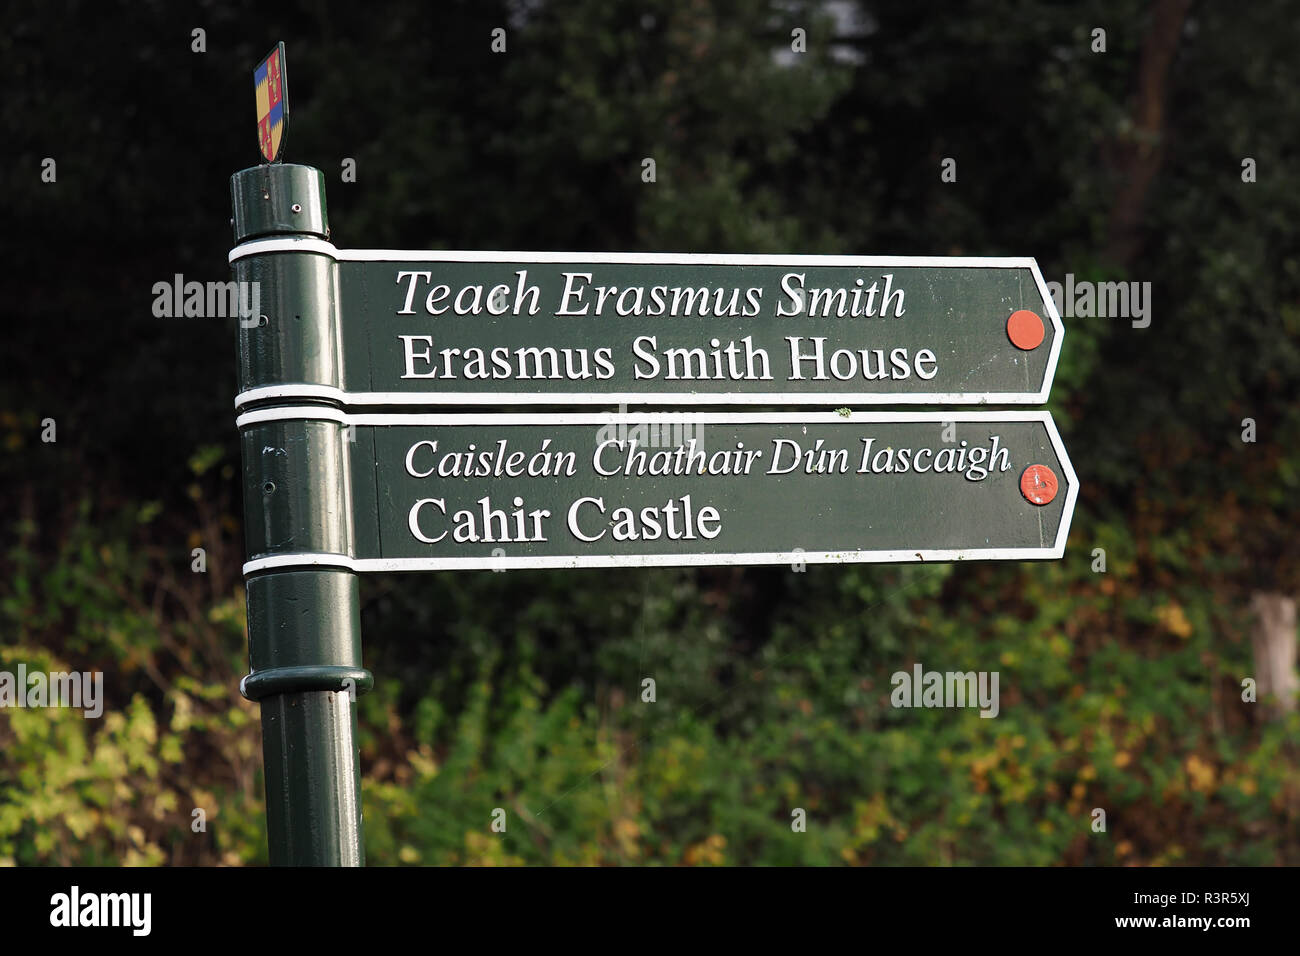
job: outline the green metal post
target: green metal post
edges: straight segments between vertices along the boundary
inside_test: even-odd
[[[353,552],[350,493],[346,479],[350,446],[338,421],[297,421],[248,423],[241,428],[247,549],[250,561],[274,556],[280,562],[249,575],[246,584],[251,673],[240,684],[244,696],[261,704],[270,860],[277,865],[362,865],[364,860],[355,697],[371,687],[372,677],[361,665],[358,580],[344,560]],[[256,283],[257,295],[243,297],[259,306],[239,324],[240,391],[285,384],[340,385],[336,266],[330,255],[307,248],[261,248],[234,260],[235,279],[241,283]],[[328,239],[323,174],[307,165],[271,164],[244,170],[232,176],[235,244],[261,239]],[[293,554],[339,555],[339,565],[295,563]]]

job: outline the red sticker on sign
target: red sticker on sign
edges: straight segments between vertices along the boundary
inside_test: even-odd
[[[1028,310],[1017,310],[1011,314],[1007,322],[1007,334],[1009,339],[1017,348],[1027,351],[1037,348],[1045,338],[1045,329],[1043,321],[1035,312]]]
[[[1025,498],[1032,503],[1040,506],[1048,504],[1055,498],[1059,486],[1057,478],[1049,467],[1042,465],[1031,465],[1023,472],[1020,482],[1020,489]]]

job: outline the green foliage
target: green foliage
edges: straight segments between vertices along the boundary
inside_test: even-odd
[[[50,531],[29,518],[20,524],[18,541],[5,558],[13,573],[0,591],[0,670],[13,673],[24,663],[28,672],[100,672],[103,682],[102,718],[71,708],[7,709],[0,711],[0,864],[117,865],[214,862],[238,864],[265,860],[259,735],[255,708],[237,695],[245,641],[242,600],[207,590],[208,576],[190,573],[188,558],[141,548],[131,519],[99,520],[84,500],[62,535],[58,553],[41,560],[34,546]],[[207,831],[193,830],[195,807],[206,813]]]
[[[644,620],[635,633],[610,628],[600,650],[617,682],[594,702],[571,686],[551,692],[508,636],[478,660],[463,707],[447,712],[427,695],[405,720],[397,709],[398,681],[377,694],[362,713],[408,752],[365,788],[369,847],[373,862],[495,865],[515,863],[1018,865],[1147,863],[1268,864],[1294,859],[1295,721],[1265,725],[1240,698],[1239,678],[1252,668],[1242,619],[1201,588],[1143,588],[1138,580],[1152,573],[1123,557],[1136,551],[1122,525],[1095,526],[1115,558],[1107,574],[1094,574],[1082,548],[1061,564],[880,570],[826,568],[768,573],[752,598],[773,612],[767,639],[743,646],[754,634],[729,626],[709,631],[736,611],[719,607],[687,632],[656,616],[652,591],[671,584],[667,572],[644,572]],[[917,662],[936,670],[998,669],[1003,699],[997,719],[981,719],[974,710],[892,708],[890,675]],[[658,701],[642,703],[637,674],[656,678]],[[623,615],[612,608],[588,623],[598,632]],[[1107,810],[1107,833],[1091,832],[1093,807]],[[506,811],[505,834],[489,830],[494,809]],[[790,828],[796,807],[807,811],[807,833]],[[511,611],[497,604],[502,635],[511,634]],[[610,606],[638,588],[610,589]]]

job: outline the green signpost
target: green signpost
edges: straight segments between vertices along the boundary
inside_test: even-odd
[[[1033,259],[723,256],[338,250],[330,242],[321,171],[278,161],[288,111],[282,46],[258,70],[259,138],[266,162],[232,177],[235,279],[257,290],[258,313],[240,322],[238,418],[243,450],[250,672],[240,689],[261,705],[271,860],[277,864],[360,865],[364,860],[354,698],[373,683],[361,662],[358,574],[370,571],[1039,559],[1061,558],[1080,486],[1047,411],[858,411],[858,405],[1041,404],[1047,397],[1065,331]],[[699,405],[815,406],[804,411],[684,411]],[[658,406],[672,411],[598,412],[591,405]],[[570,411],[501,412],[529,404]]]

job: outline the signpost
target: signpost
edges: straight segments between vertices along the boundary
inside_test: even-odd
[[[282,44],[255,73],[263,163],[232,176],[235,279],[257,285],[261,313],[239,324],[239,426],[242,435],[250,670],[240,690],[261,705],[271,861],[277,864],[360,865],[364,860],[354,698],[373,682],[361,663],[358,574],[369,571],[1047,559],[1062,557],[1080,485],[1046,411],[859,411],[861,405],[1041,404],[1048,393],[1065,332],[1033,259],[348,251],[331,246],[321,171],[280,161],[288,106]],[[596,412],[590,405],[816,406],[804,411]],[[570,411],[471,414],[422,409],[514,405],[570,406]]]
[[[351,407],[446,404],[479,405],[743,404],[758,405],[1040,404],[1046,400],[1064,336],[1061,321],[1033,259],[567,253],[341,250],[321,240],[270,238],[244,244],[231,252],[232,264],[277,253],[309,255],[330,278],[332,319],[337,329],[338,365],[315,378],[296,368],[240,394],[239,406],[267,400],[328,399]]]

